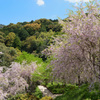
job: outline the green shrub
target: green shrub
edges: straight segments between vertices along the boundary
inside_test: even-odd
[[[69,89],[65,92],[67,93],[65,93],[61,96],[55,98],[55,100],[96,100],[100,99],[100,89],[96,84],[96,89],[94,84],[94,88],[90,90],[92,91],[90,91],[89,87],[90,85],[89,84],[85,84],[80,87],[78,87],[73,89]],[[97,87],[98,87],[98,88],[97,89]]]
[[[40,91],[38,87],[37,87],[34,94],[38,99],[39,97],[39,99],[43,97],[43,95],[41,91]]]
[[[50,74],[51,70],[49,69],[47,69],[47,65],[49,64],[49,61],[45,61],[45,62],[41,59],[43,58],[39,58],[33,55],[34,54],[30,54],[28,53],[23,51],[21,55],[18,57],[17,58],[15,61],[21,63],[24,61],[26,61],[27,64],[28,62],[28,64],[32,62],[36,62],[36,63],[38,66],[36,70],[33,74],[32,81],[33,79],[33,82],[41,81],[42,86],[43,85],[46,85],[50,79]]]
[[[72,90],[76,88],[78,86],[69,84],[67,85],[58,84],[56,83],[57,84],[53,83],[52,84],[48,84],[47,87],[53,94],[62,94],[69,90]]]
[[[32,54],[26,53],[28,52],[23,51],[21,55],[17,57],[18,58],[14,61],[21,63],[24,61],[26,61],[27,65],[28,64],[32,62],[36,62],[37,64],[41,64],[43,62],[41,58],[36,57]]]
[[[2,54],[0,54],[0,66],[8,66],[12,63],[10,62],[13,62],[19,54],[18,53],[16,49],[12,47],[6,47],[5,44],[1,43],[0,44],[0,52],[2,52]]]
[[[39,100],[36,96],[28,94],[18,94],[8,99],[9,100]]]
[[[52,68],[47,68],[48,65],[50,61],[49,60],[43,61],[42,58],[39,58],[32,54],[26,53],[28,52],[23,51],[21,55],[18,57],[17,58],[15,61],[21,63],[23,63],[23,61],[27,61],[25,62],[29,64],[32,62],[36,62],[37,66],[38,66],[36,70],[35,71],[32,76],[34,76],[32,78],[33,82],[37,82],[38,81],[43,85],[47,85],[50,80],[51,76],[50,77],[51,69]]]
[[[41,100],[53,100],[52,97],[46,96],[40,99]]]
[[[51,69],[49,68],[47,68],[48,63],[47,62],[43,62],[42,64],[41,62],[41,66],[40,64],[34,72],[32,76],[32,80],[35,81],[39,81],[41,85],[42,85],[46,86],[49,82],[51,78],[50,73],[51,73]]]

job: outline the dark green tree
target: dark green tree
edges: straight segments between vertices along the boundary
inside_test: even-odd
[[[31,37],[27,37],[25,41],[23,41],[23,46],[24,50],[25,50],[31,53],[35,50],[36,50],[37,46],[36,36],[35,38],[35,36],[29,36]]]
[[[22,27],[18,33],[18,35],[21,41],[25,40],[26,38],[30,36],[28,32],[23,28]]]
[[[12,46],[15,48],[21,49],[21,42],[19,37],[17,35],[15,38]]]

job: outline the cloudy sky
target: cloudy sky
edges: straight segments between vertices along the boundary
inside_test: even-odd
[[[42,18],[53,19],[57,19],[59,16],[62,20],[63,19],[67,17],[67,11],[71,9],[71,10],[75,10],[74,9],[72,6],[76,4],[76,2],[79,2],[79,0],[0,0],[0,24],[8,25],[10,23],[14,23],[16,24],[17,22],[21,22],[34,20]],[[84,2],[86,2],[89,0],[84,0]]]

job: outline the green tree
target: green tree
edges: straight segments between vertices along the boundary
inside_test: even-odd
[[[43,18],[45,19],[40,19],[35,21],[35,23],[41,24],[41,28],[38,30],[41,32],[45,32],[49,31],[51,29],[48,30],[48,26],[54,24],[48,19],[47,19]]]
[[[11,47],[13,44],[14,40],[16,36],[15,33],[11,32],[6,36],[6,43],[5,41],[6,46],[7,46]]]
[[[21,49],[21,42],[18,36],[15,37],[12,47],[13,46],[15,48]]]
[[[5,44],[1,43],[0,44],[0,52],[2,52],[2,54],[0,54],[0,66],[9,66],[11,63],[12,62],[16,59],[17,55],[18,55],[17,50],[12,47],[6,47]]]
[[[28,31],[30,35],[32,35],[37,31],[40,29],[41,25],[42,24],[34,23],[30,23],[32,24],[28,24],[24,25],[24,28]]]
[[[23,46],[25,50],[31,53],[32,53],[34,49],[35,51],[37,47],[37,43],[36,38],[35,36],[29,36],[31,37],[27,37],[25,41],[23,42]]]
[[[5,42],[5,37],[4,36],[5,34],[4,33],[0,31],[0,42],[3,43]]]
[[[21,29],[19,30],[18,35],[21,41],[25,40],[26,38],[30,36],[28,32],[23,28],[19,28]]]
[[[39,53],[43,50],[48,46],[49,46],[52,41],[52,37],[54,34],[55,33],[51,30],[48,32],[41,32],[37,39],[38,46],[37,47],[37,53]]]

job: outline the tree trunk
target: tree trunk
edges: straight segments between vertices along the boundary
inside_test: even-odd
[[[78,84],[80,87],[81,84],[80,75],[78,75]]]
[[[99,42],[99,57],[98,61],[99,73],[99,84],[100,82],[100,39]]]

